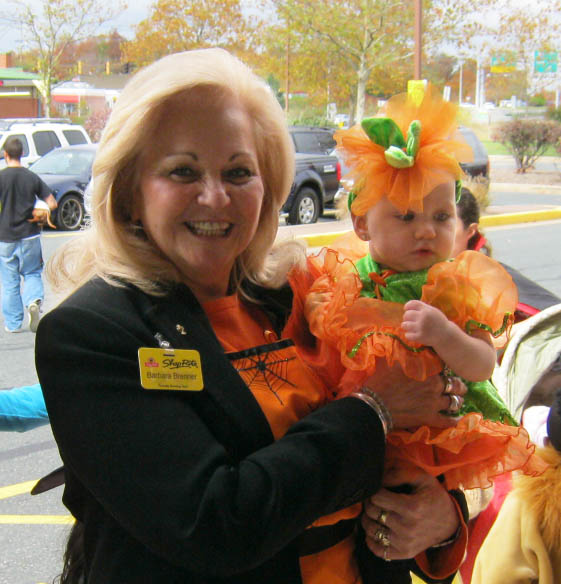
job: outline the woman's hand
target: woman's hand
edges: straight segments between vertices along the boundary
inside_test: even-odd
[[[380,397],[392,417],[394,428],[412,428],[425,425],[442,428],[455,426],[458,419],[445,414],[455,414],[463,403],[463,396],[467,392],[467,388],[459,378],[450,378],[437,375],[431,377],[424,381],[416,381],[406,377],[399,365],[389,368],[384,361],[375,370],[377,371],[363,384]]]
[[[460,525],[460,520],[457,509],[451,497],[437,479],[419,469],[410,470],[394,469],[387,472],[384,481],[384,488],[370,498],[365,504],[361,522],[366,534],[366,544],[374,554],[387,560],[408,559],[452,537]],[[412,488],[412,492],[407,494],[392,492],[387,488],[408,483]]]

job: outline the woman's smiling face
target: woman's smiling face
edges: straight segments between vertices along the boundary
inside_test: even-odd
[[[231,272],[237,257],[248,247],[256,232],[264,195],[264,191],[250,119],[240,103],[232,96],[217,97],[211,89],[198,89],[175,97],[163,107],[155,134],[142,153],[140,159],[139,191],[136,197],[133,212],[133,220],[140,220],[148,239],[183,273],[183,280],[201,301],[224,296],[227,292]]]

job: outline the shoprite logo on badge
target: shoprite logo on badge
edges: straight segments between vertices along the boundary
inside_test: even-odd
[[[200,354],[194,350],[153,348],[149,347],[143,347],[138,350],[138,355],[141,385],[144,389],[151,390],[186,391],[199,391],[203,389],[203,381]]]

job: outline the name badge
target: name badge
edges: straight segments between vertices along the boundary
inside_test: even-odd
[[[203,381],[200,355],[198,351],[194,350],[168,349],[143,347],[138,350],[141,385],[145,390],[199,391],[203,389]]]

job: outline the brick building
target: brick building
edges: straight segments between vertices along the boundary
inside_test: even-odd
[[[12,66],[12,53],[0,54],[0,118],[32,118],[41,116],[41,97],[38,88],[40,78],[37,74],[26,72],[21,68]]]

